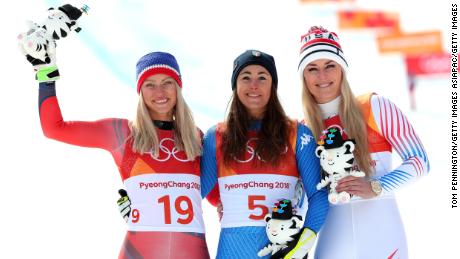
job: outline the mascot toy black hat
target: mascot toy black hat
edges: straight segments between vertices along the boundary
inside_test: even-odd
[[[275,206],[272,210],[272,219],[288,220],[292,218],[293,216],[293,212],[292,203],[291,201],[287,199],[283,199],[276,203],[275,202]]]

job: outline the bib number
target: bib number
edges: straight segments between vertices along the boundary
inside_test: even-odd
[[[189,197],[185,196],[178,196],[174,202],[174,214],[178,214],[180,216],[186,216],[184,217],[177,217],[177,223],[185,225],[193,221],[194,215],[193,207],[192,202]],[[163,204],[164,220],[164,224],[172,224],[171,205],[171,199],[169,195],[161,196],[158,200],[158,204]],[[132,220],[131,218],[132,223],[137,223],[140,218],[140,211],[137,209],[133,209],[132,212]]]
[[[257,204],[257,202],[264,201],[266,200],[266,196],[264,195],[249,195],[248,198],[248,209],[251,211],[253,211],[257,209],[260,209],[261,214],[251,214],[249,215],[249,219],[256,220],[262,220],[264,219],[266,214],[268,214],[269,210],[268,207],[262,204]]]

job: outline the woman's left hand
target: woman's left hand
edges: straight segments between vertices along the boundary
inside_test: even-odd
[[[369,180],[363,177],[346,176],[338,181],[338,185],[335,190],[339,193],[343,191],[344,191],[350,194],[358,196],[362,198],[367,199],[375,197],[376,195],[372,190]]]

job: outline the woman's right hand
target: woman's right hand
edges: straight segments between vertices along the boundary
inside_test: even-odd
[[[338,186],[337,184],[336,191],[339,193],[344,191],[350,194],[358,196],[364,199],[368,199],[376,197],[376,195],[372,190],[371,185],[369,180],[363,177],[346,176],[338,181]]]
[[[217,212],[219,217],[219,221],[221,221],[223,214],[223,206],[221,201],[219,200],[217,204]]]
[[[120,214],[124,219],[127,222],[129,218],[131,210],[131,206],[130,208],[131,203],[126,191],[127,190],[121,189],[117,192],[120,194],[121,198],[118,199],[117,202],[118,207]]]
[[[29,63],[31,63],[36,73],[36,80],[40,82],[45,82],[56,81],[59,77],[59,72],[56,63],[56,58],[55,39],[46,39],[46,31],[42,28],[33,23],[29,23],[29,32],[19,34],[17,38],[20,51],[21,51]]]

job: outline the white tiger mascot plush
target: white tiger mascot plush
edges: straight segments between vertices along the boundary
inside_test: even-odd
[[[293,214],[292,201],[287,199],[284,199],[275,204],[277,206],[272,209],[272,214],[268,214],[264,217],[267,223],[266,228],[266,233],[271,243],[258,252],[258,256],[261,257],[269,255],[271,259],[281,259],[291,252],[296,245],[304,230],[311,231],[314,237],[310,239],[313,242],[310,242],[312,247],[317,235],[310,230],[303,227],[303,221],[301,216]],[[307,258],[307,255],[299,257],[294,256],[291,258]]]
[[[53,59],[55,52],[56,43],[55,41],[66,37],[72,31],[79,32],[81,29],[76,22],[83,13],[87,13],[88,8],[86,5],[79,9],[69,4],[65,4],[57,9],[51,8],[49,9],[47,18],[42,22],[40,24],[29,21],[27,23],[28,27],[28,31],[18,35],[19,45],[21,50],[26,57],[28,61],[34,65],[49,64],[55,61]]]
[[[318,190],[330,184],[328,199],[331,204],[344,203],[349,202],[351,198],[350,194],[346,192],[337,193],[336,188],[339,180],[349,175],[357,177],[363,177],[366,175],[362,172],[352,170],[354,159],[353,151],[355,147],[355,141],[352,139],[343,140],[340,129],[336,127],[331,127],[323,132],[323,134],[318,142],[319,145],[316,149],[316,154],[320,159],[320,164],[323,170],[326,174],[326,176],[316,187]]]

